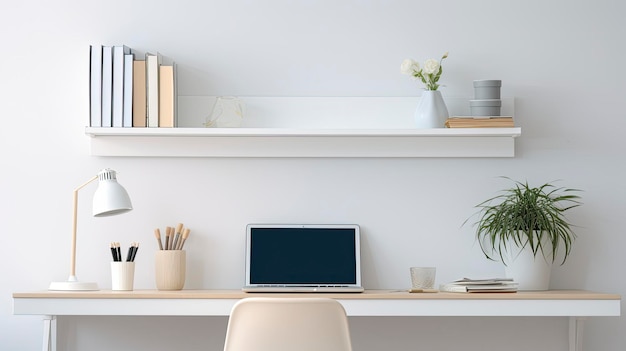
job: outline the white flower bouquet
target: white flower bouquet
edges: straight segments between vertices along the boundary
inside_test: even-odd
[[[416,79],[418,78],[425,84],[426,90],[437,90],[440,86],[438,83],[442,73],[442,66],[441,64],[443,60],[448,57],[448,52],[446,52],[439,61],[433,59],[429,59],[424,62],[423,68],[421,68],[418,62],[412,59],[405,59],[401,64],[401,73],[412,76]]]

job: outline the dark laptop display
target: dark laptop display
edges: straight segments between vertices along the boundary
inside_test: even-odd
[[[245,291],[351,291],[362,291],[360,273],[360,235],[358,226],[354,225],[249,225],[247,229],[246,270],[246,282]]]

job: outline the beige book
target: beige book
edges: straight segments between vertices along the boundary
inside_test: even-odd
[[[174,82],[174,66],[162,65],[159,68],[159,127],[175,127],[175,105],[174,101],[175,97]]]
[[[514,127],[513,117],[509,116],[476,117],[466,116],[452,116],[445,121],[445,126],[451,128],[482,128],[495,127],[497,128]]]
[[[147,117],[146,110],[146,75],[145,60],[135,60],[133,63],[133,115],[132,120],[133,118],[132,127],[146,127],[146,121]]]

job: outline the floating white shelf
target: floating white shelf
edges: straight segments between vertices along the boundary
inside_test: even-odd
[[[240,97],[245,106],[242,128],[204,128],[203,124],[212,109],[215,97],[205,96],[178,96],[178,128],[87,128],[86,132],[91,138],[91,154],[99,156],[176,157],[514,157],[514,139],[521,134],[521,128],[449,129],[445,128],[429,129],[414,129],[413,113],[420,98],[414,97]],[[450,115],[469,115],[469,101],[464,98],[446,98],[446,102]],[[503,98],[502,115],[514,115],[514,98]]]
[[[521,128],[466,128],[450,129],[446,128],[426,129],[303,129],[281,128],[96,128],[86,127],[86,134],[91,137],[91,154],[97,156],[172,157],[514,157],[514,139],[521,134]]]

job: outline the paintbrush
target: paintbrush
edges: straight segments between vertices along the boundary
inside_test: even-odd
[[[159,229],[158,228],[154,230],[154,233],[155,237],[157,240],[159,248],[159,250],[163,250],[163,247],[161,239],[161,234]]]
[[[182,234],[182,239],[179,245],[179,248],[177,249],[182,250],[183,248],[183,246],[188,237],[190,233],[190,229],[186,228],[185,228]]]
[[[170,227],[170,232],[169,245],[168,243],[169,247],[170,250],[174,250],[173,242],[175,234],[175,227]]]
[[[180,223],[176,226],[176,230],[175,235],[173,240],[173,244],[172,246],[174,250],[177,250],[179,238],[180,238],[182,229],[183,229],[183,225],[184,224]]]
[[[169,250],[170,237],[171,231],[171,227],[166,227],[165,245],[165,250]]]

